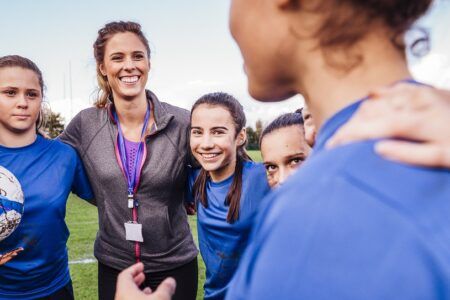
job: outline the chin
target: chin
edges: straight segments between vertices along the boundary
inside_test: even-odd
[[[211,164],[207,164],[203,163],[205,164],[201,164],[202,167],[205,171],[210,172],[216,171],[216,170],[220,168],[219,166],[218,168],[218,166],[214,164],[215,165]]]
[[[145,89],[137,91],[124,91],[121,93],[123,98],[127,100],[132,100],[136,98],[142,94],[143,93],[145,93]]]
[[[24,134],[30,131],[32,131],[36,130],[35,127],[34,123],[27,126],[13,126],[9,129],[16,134]]]
[[[252,85],[249,80],[248,88],[249,94],[256,100],[262,102],[279,102],[290,98],[296,95],[298,93],[294,91],[285,90],[281,88],[274,87],[270,88],[267,88],[268,85]]]

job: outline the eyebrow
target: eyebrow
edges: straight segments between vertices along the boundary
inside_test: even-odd
[[[294,154],[293,154],[286,157],[286,159],[290,159],[295,158],[300,156],[301,157],[305,158],[308,156],[303,152],[299,152]]]
[[[223,129],[224,130],[228,131],[228,128],[226,127],[219,126],[211,128],[211,130]]]
[[[217,126],[215,127],[213,127],[208,130],[214,130],[221,129],[227,131],[228,131],[228,128],[227,127]],[[191,131],[193,129],[202,129],[203,131],[203,128],[198,126],[195,126],[191,127]]]
[[[123,55],[123,53],[121,52],[115,52],[109,55],[111,56],[108,57],[111,57],[115,55]]]
[[[125,53],[121,52],[115,52],[109,55],[111,56],[108,57],[111,57],[115,55],[122,55]],[[144,51],[133,51],[132,54],[145,54]]]

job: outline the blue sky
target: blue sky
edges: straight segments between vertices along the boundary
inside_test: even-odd
[[[42,70],[47,87],[46,97],[53,110],[62,112],[66,119],[70,119],[79,110],[92,104],[96,89],[95,68],[92,47],[98,29],[108,22],[115,20],[130,20],[140,22],[149,40],[152,51],[152,68],[148,84],[161,100],[189,109],[193,102],[204,93],[221,90],[234,94],[244,105],[250,125],[260,118],[267,122],[282,112],[291,111],[303,105],[299,96],[282,103],[261,104],[251,99],[247,92],[246,80],[239,51],[228,30],[228,0],[167,0],[163,1],[149,0],[131,0],[127,1],[107,0],[87,0],[71,1],[49,0],[26,0],[4,1],[0,21],[0,34],[1,40],[0,55],[15,54],[23,55],[35,61]],[[420,22],[431,30],[432,44],[432,51],[420,60],[414,59],[411,65],[413,71],[417,78],[433,84],[450,88],[450,40],[447,35],[450,24],[450,0],[438,0],[429,14]],[[69,72],[72,78],[72,93],[70,93]]]

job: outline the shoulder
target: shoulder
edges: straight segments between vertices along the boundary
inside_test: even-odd
[[[313,154],[310,160],[302,167],[301,172],[305,174],[301,180],[307,180],[321,182],[331,187],[336,185],[339,177],[344,182],[346,186],[352,186],[360,189],[371,195],[377,195],[377,199],[390,199],[398,201],[408,201],[404,199],[406,195],[410,200],[419,198],[428,194],[430,189],[443,192],[442,185],[450,180],[450,171],[413,166],[390,161],[379,156],[374,150],[375,140],[362,142],[354,143],[334,149],[323,151],[317,155]],[[450,187],[444,192],[447,194]]]
[[[429,291],[430,283],[419,279],[423,275],[435,271],[440,280],[450,278],[447,266],[438,272],[427,261],[444,261],[449,252],[442,247],[442,241],[450,238],[448,230],[450,207],[449,200],[450,188],[434,176],[445,176],[440,171],[415,168],[386,161],[373,153],[373,142],[364,142],[317,153],[308,161],[282,186],[268,195],[267,204],[258,216],[251,244],[240,266],[251,267],[246,275],[238,278],[247,284],[248,299],[273,293],[264,286],[271,279],[285,280],[285,274],[297,274],[305,280],[301,286],[295,278],[286,278],[284,292],[310,298],[320,298],[318,292],[331,298],[346,292],[354,298],[361,298],[365,291],[353,287],[371,288],[374,296],[386,293],[397,292],[403,296],[411,290]],[[385,274],[389,279],[383,286],[366,284],[377,282],[378,274]],[[429,190],[420,184],[421,177],[436,193],[430,196]],[[407,179],[416,176],[420,179]]]
[[[71,130],[75,129],[80,130],[80,126],[83,125],[83,127],[88,127],[94,124],[103,122],[108,115],[108,110],[105,108],[91,107],[84,109],[77,113],[69,123],[67,126],[67,129]]]
[[[66,127],[63,132],[59,137],[60,140],[73,146],[77,148],[81,153],[81,145],[83,144],[83,140],[92,136],[95,136],[99,129],[103,128],[103,125],[107,122],[108,118],[108,112],[106,108],[102,108],[90,107],[79,112],[69,123]]]
[[[268,184],[266,172],[263,164],[251,161],[244,162],[243,175],[243,179],[244,187],[250,191],[249,195],[253,195],[258,198],[267,194],[271,190]]]
[[[263,177],[265,178],[266,176],[265,168],[263,164],[258,162],[249,161],[245,161],[244,164],[243,168],[243,172],[244,176],[252,177],[257,176],[258,178]]]
[[[441,238],[450,238],[450,233],[441,232],[443,224],[450,226],[448,215],[450,211],[450,184],[450,172],[408,166],[384,160],[373,152],[373,142],[363,142],[320,153],[306,162],[286,183],[269,196],[270,208],[265,216],[265,222],[269,231],[277,228],[281,231],[294,227],[305,236],[314,233],[308,230],[314,227],[314,231],[318,233],[323,230],[324,235],[316,234],[317,241],[333,238],[338,245],[340,241],[349,241],[372,244],[364,240],[364,236],[370,235],[373,241],[381,242],[401,237],[433,244],[436,233],[443,234]]]
[[[74,119],[77,117],[85,119],[88,118],[92,117],[93,118],[103,115],[107,116],[108,112],[108,109],[106,108],[89,107],[89,108],[84,109],[79,112]]]
[[[176,121],[181,123],[185,125],[189,125],[190,123],[190,112],[186,109],[179,107],[173,105],[165,102],[160,102],[161,107],[168,113],[174,116]]]
[[[47,139],[41,136],[38,136],[38,147],[35,149],[41,152],[42,151],[46,156],[50,157],[50,156],[56,159],[61,162],[63,161],[73,163],[78,159],[78,155],[75,149],[71,146],[65,143],[58,139]]]
[[[68,157],[77,157],[77,153],[75,149],[71,146],[65,143],[58,139],[53,139],[55,140],[48,140],[48,142],[51,146],[53,152],[57,152],[62,154]]]

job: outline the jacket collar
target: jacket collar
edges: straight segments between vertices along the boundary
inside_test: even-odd
[[[174,117],[174,115],[170,113],[164,108],[159,100],[154,93],[149,90],[146,90],[146,97],[148,102],[150,103],[153,110],[155,125],[151,127],[150,134],[153,134],[160,131],[166,128],[171,121]],[[116,122],[114,118],[113,113],[115,109],[114,103],[111,101],[109,101],[106,107],[110,121],[116,126]]]

